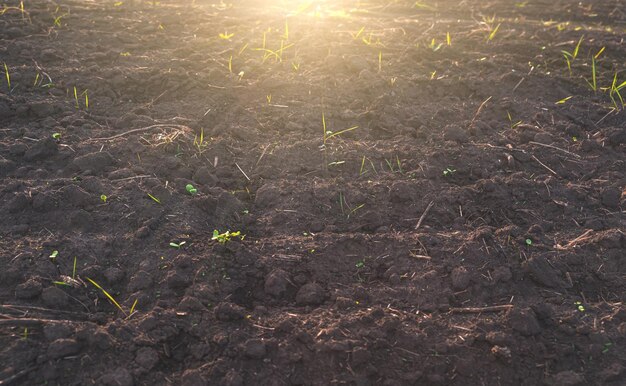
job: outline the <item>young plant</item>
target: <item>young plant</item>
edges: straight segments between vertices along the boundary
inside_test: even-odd
[[[499,23],[495,28],[491,28],[491,25],[489,34],[487,38],[487,42],[492,41],[496,35],[501,25],[501,23]]]
[[[588,84],[593,91],[596,92],[597,90],[596,71],[596,66],[595,57],[592,57],[592,78],[591,82],[585,79]]]
[[[169,243],[169,246],[174,248],[179,249],[184,245],[186,244],[186,241],[183,241],[178,243],[172,242]]]
[[[347,132],[357,129],[359,126],[355,126],[335,132],[331,132],[333,131],[327,129],[326,121],[324,112],[322,112],[322,117],[323,139],[323,145],[326,145],[326,142],[330,139],[336,136],[338,136]]]
[[[191,184],[187,184],[186,187],[187,192],[192,195],[194,195],[198,193],[197,189]]]
[[[11,93],[12,89],[11,84],[11,79],[8,67],[6,63],[4,63],[5,76],[7,83],[8,88],[8,92]]]
[[[149,193],[146,194],[154,201],[159,204],[161,204],[161,202],[158,198],[154,196]]]
[[[443,171],[443,175],[445,176],[449,176],[456,172],[456,169],[447,168]]]
[[[566,61],[566,62],[568,69],[570,77],[571,75],[571,63],[575,60],[578,55],[581,44],[584,38],[583,34],[580,38],[573,51],[571,52],[563,50],[561,51]]]
[[[87,277],[86,279],[93,285],[97,288],[110,300],[112,304],[118,308],[127,318],[129,316],[128,315],[114,298],[113,296],[112,296],[96,282],[93,280]]]
[[[230,241],[234,238],[237,237],[241,240],[245,239],[245,235],[241,235],[241,231],[232,232],[228,231],[221,233],[217,230],[214,230],[213,233],[211,240],[217,241],[218,242],[222,244],[224,244]]]

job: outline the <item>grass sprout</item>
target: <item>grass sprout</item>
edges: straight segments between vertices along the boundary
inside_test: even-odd
[[[12,89],[11,86],[11,79],[8,67],[6,63],[6,62],[4,63],[5,77],[7,82],[9,93],[10,93]]]
[[[109,299],[111,303],[115,306],[127,317],[128,315],[119,304],[112,295],[111,295],[103,288],[96,282],[90,278],[87,277],[86,280],[88,281],[97,288]]]
[[[596,64],[595,57],[592,57],[592,78],[591,82],[588,80],[586,80],[586,81],[592,90],[595,92],[597,91],[597,83],[596,76],[597,78],[596,71]]]

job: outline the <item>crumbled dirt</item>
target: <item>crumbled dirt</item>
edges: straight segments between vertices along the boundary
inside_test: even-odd
[[[626,377],[626,232],[626,113],[615,89],[626,80],[626,14],[621,0],[589,2],[529,1],[273,1],[27,1],[7,0],[0,15],[0,214],[0,383],[31,385],[420,385],[621,385]]]

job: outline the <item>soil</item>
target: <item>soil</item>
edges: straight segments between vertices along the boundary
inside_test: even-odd
[[[614,87],[626,80],[626,15],[622,0],[587,2],[534,0],[522,1],[263,1],[26,1],[8,0],[0,15],[0,73],[0,384],[45,385],[623,385],[626,378],[626,218],[626,113]]]

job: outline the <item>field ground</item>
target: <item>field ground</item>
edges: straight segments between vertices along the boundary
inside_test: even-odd
[[[622,0],[590,1],[365,0],[323,1],[134,1],[24,0],[6,0],[0,15],[0,384],[46,385],[621,385],[626,377],[626,191],[626,15]]]

